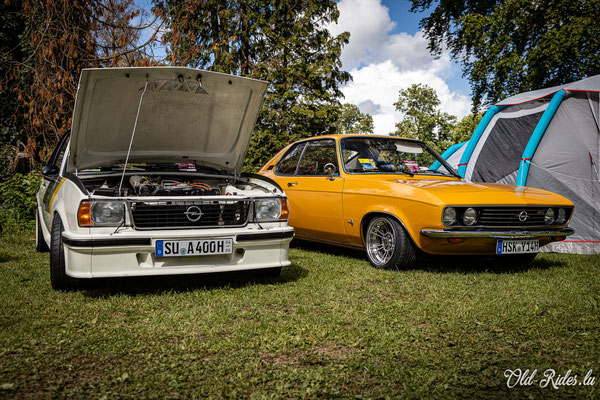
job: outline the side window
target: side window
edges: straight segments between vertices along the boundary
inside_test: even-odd
[[[324,168],[326,164],[330,163],[334,165],[337,171],[339,171],[336,154],[335,141],[333,140],[318,140],[309,142],[300,162],[300,164],[296,175],[304,175],[323,176],[327,174]]]
[[[50,158],[49,163],[57,166],[60,170],[64,157],[67,145],[69,141],[68,138],[69,134],[66,134],[59,142],[56,147]]]
[[[299,160],[306,143],[298,143],[288,150],[284,156],[280,160],[276,167],[275,172],[278,175],[294,175],[296,170],[297,166]]]

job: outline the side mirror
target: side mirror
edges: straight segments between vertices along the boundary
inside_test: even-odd
[[[58,173],[59,172],[59,168],[55,165],[46,165],[42,167],[41,170],[42,175],[46,176],[49,175],[54,175]]]
[[[336,168],[334,164],[330,163],[327,163],[324,167],[324,171],[330,176],[330,180],[334,180],[333,176],[336,172]]]

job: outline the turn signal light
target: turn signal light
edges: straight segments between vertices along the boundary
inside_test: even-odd
[[[466,240],[463,238],[449,238],[447,239],[448,243],[455,244],[463,243]]]
[[[289,208],[288,201],[286,198],[282,198],[280,199],[281,203],[281,213],[279,219],[282,220],[288,220],[289,216]]]
[[[93,225],[91,218],[91,201],[87,200],[83,200],[79,205],[78,214],[78,223],[80,227],[89,227]]]

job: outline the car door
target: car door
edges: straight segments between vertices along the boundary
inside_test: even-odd
[[[290,203],[290,215],[289,224],[294,227],[297,236],[336,242],[346,242],[345,230],[343,224],[342,202],[343,178],[340,176],[335,139],[321,139],[298,143],[284,155],[275,170],[277,180],[285,191]],[[332,175],[328,174],[325,169],[327,164],[332,164],[336,172]]]
[[[41,207],[42,213],[41,217],[43,222],[50,231],[50,229],[52,222],[52,216],[50,207],[53,196],[61,180],[59,171],[60,171],[65,154],[69,134],[63,136],[51,156],[49,161],[48,166],[55,166],[54,172],[43,175],[42,183],[37,197],[38,203]]]

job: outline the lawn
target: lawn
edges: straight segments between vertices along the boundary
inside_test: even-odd
[[[359,252],[297,242],[289,254],[293,265],[284,268],[279,278],[240,277],[235,275],[101,281],[87,289],[70,293],[54,292],[49,286],[48,255],[35,253],[32,233],[5,233],[0,238],[0,398],[43,397],[110,398],[352,397],[369,398],[395,397],[550,398],[563,397],[600,398],[600,256],[541,254],[528,268],[496,267],[481,264],[444,266],[432,264],[406,271],[383,271],[372,268]],[[595,384],[542,389],[538,383],[508,389],[505,369],[537,369],[536,382],[550,368],[563,375],[570,369],[579,381],[592,368]]]

